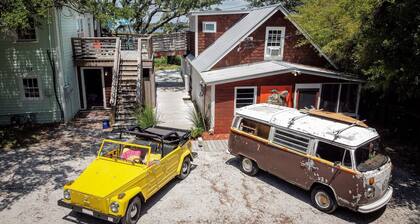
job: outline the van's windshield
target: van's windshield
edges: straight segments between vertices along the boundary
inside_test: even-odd
[[[365,172],[371,170],[377,169],[383,165],[388,161],[388,157],[382,154],[380,154],[380,143],[379,139],[369,142],[355,150],[355,157],[356,167],[358,171]]]

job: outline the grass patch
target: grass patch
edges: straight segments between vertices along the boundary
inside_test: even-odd
[[[163,57],[155,58],[154,61],[154,65],[156,70],[180,70],[181,58],[180,56],[171,57],[169,58],[165,56],[161,56]]]

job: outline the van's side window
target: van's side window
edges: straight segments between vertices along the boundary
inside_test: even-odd
[[[273,138],[273,142],[296,150],[305,152],[307,151],[310,139],[305,137],[296,135],[276,129]]]
[[[351,163],[350,154],[348,151],[347,154],[344,148],[339,147],[326,143],[322,142],[318,142],[318,146],[316,152],[316,156],[325,160],[327,160],[333,163],[338,162],[342,165],[346,166],[351,167]],[[349,156],[346,156],[344,159],[345,153]]]
[[[262,123],[257,122],[247,119],[242,119],[239,128],[240,130],[253,135],[266,139],[268,139],[269,134],[270,130],[270,126]]]

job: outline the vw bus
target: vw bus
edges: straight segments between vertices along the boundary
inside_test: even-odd
[[[332,213],[339,205],[363,213],[368,213],[378,210],[386,205],[392,197],[393,189],[389,184],[391,176],[391,162],[388,156],[380,154],[379,141],[379,136],[375,129],[369,127],[363,122],[341,114],[314,110],[300,111],[296,109],[268,104],[257,104],[237,109],[232,125],[228,144],[230,153],[240,158],[240,167],[243,172],[249,175],[256,175],[259,169],[266,171],[280,178],[311,192],[311,200],[315,208],[327,213]]]

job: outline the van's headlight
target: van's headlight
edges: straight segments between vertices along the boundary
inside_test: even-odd
[[[119,207],[119,206],[118,202],[113,202],[110,204],[110,208],[113,213],[118,213]]]
[[[375,195],[375,187],[373,186],[367,186],[366,194],[368,198],[373,198]]]
[[[63,193],[63,195],[64,199],[69,200],[71,199],[71,194],[69,189],[65,189]]]

